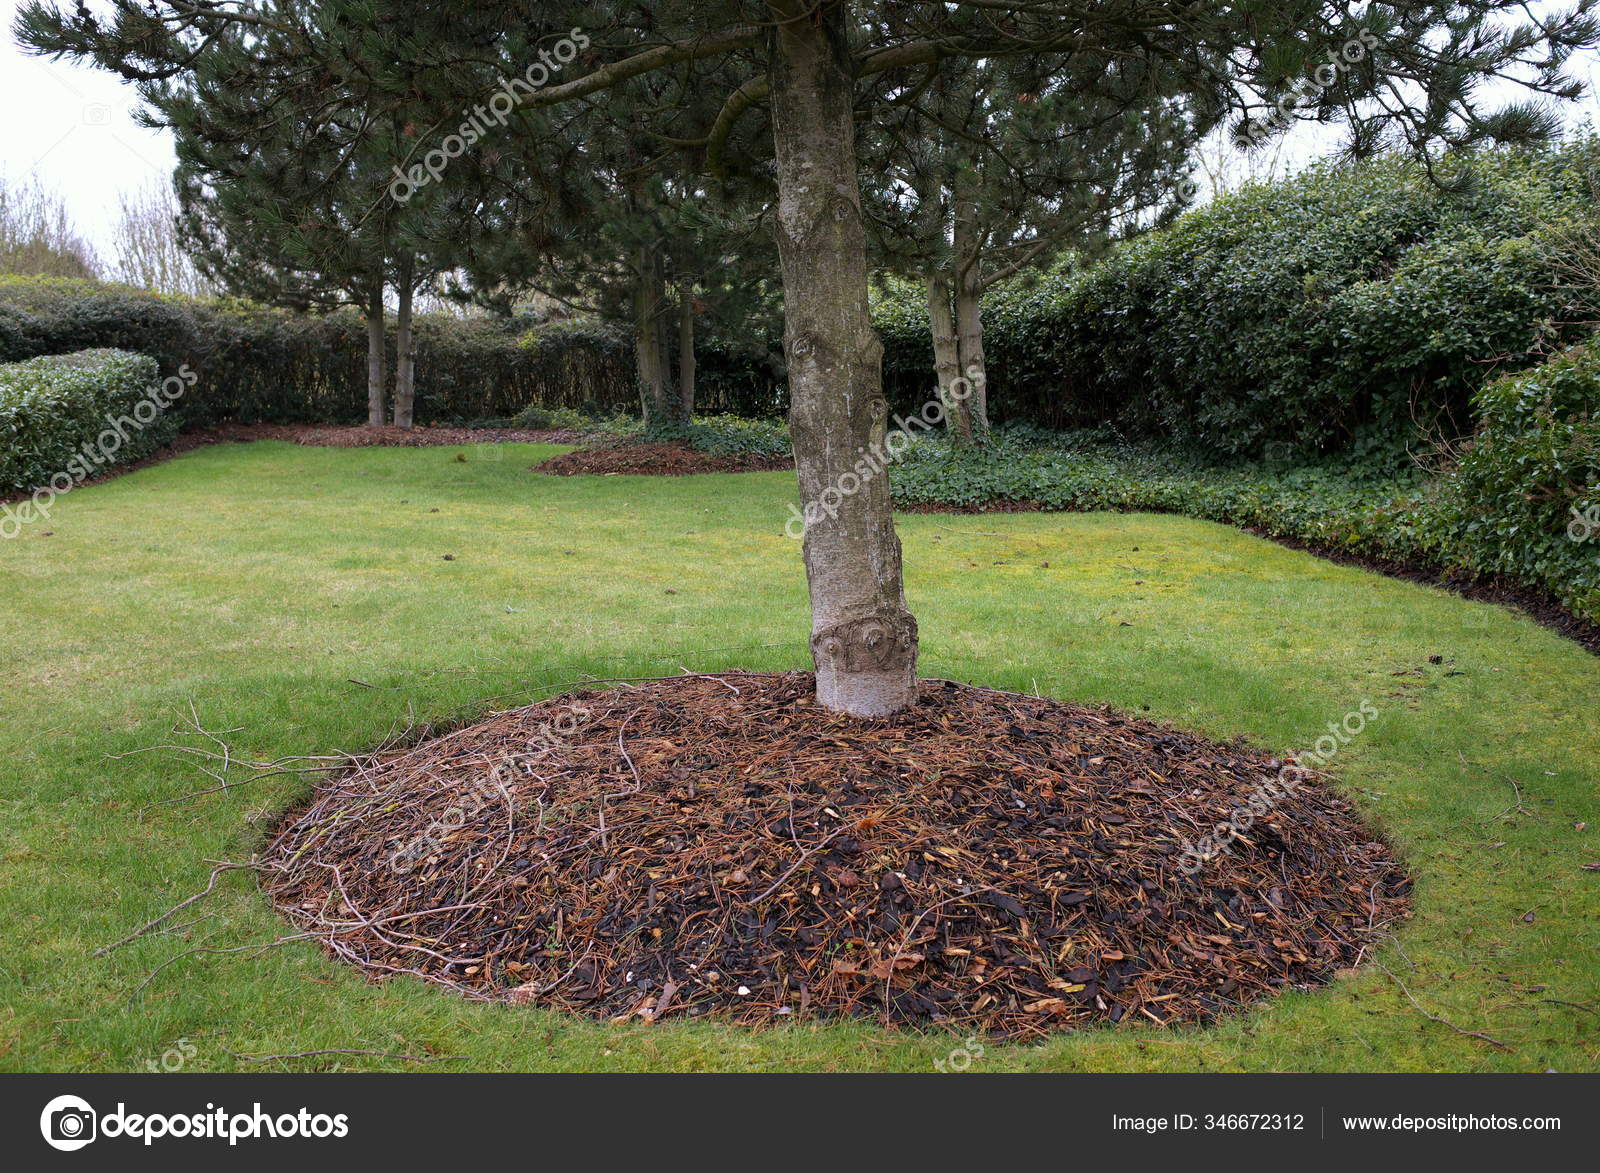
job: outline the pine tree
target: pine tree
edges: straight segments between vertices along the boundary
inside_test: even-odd
[[[1160,223],[1181,209],[1186,189],[1184,167],[1191,146],[1205,130],[1136,63],[1104,69],[1096,60],[1057,55],[1020,61],[1004,59],[945,63],[925,84],[905,87],[884,96],[888,113],[869,129],[862,144],[868,213],[877,253],[887,267],[926,287],[937,387],[950,433],[961,444],[980,442],[988,434],[990,385],[984,356],[980,298],[992,285],[1050,263],[1068,249],[1084,255],[1111,237]]]
[[[882,717],[916,699],[917,625],[906,605],[887,480],[868,457],[884,445],[888,411],[882,394],[881,353],[868,313],[868,246],[856,145],[856,118],[882,113],[876,77],[918,78],[949,62],[1068,54],[1102,64],[1142,62],[1149,96],[1180,94],[1203,125],[1229,117],[1249,139],[1264,141],[1297,115],[1347,123],[1351,154],[1401,146],[1424,156],[1439,144],[1529,140],[1554,132],[1555,117],[1531,102],[1484,112],[1479,98],[1482,79],[1518,70],[1533,93],[1574,96],[1580,88],[1562,72],[1568,54],[1600,38],[1588,8],[1526,21],[1521,0],[1403,1],[1377,6],[1310,0],[1224,5],[1128,0],[963,0],[921,5],[861,0],[671,0],[647,11],[633,5],[552,2],[539,6],[537,21],[581,29],[593,52],[569,56],[570,71],[524,97],[523,108],[601,105],[607,93],[649,75],[671,78],[667,101],[610,112],[672,139],[676,150],[695,138],[670,132],[679,112],[704,104],[708,81],[741,64],[752,68],[703,131],[703,148],[716,169],[754,176],[739,164],[739,124],[761,105],[769,109],[777,194],[774,223],[783,282],[791,431],[808,522],[804,544],[819,702],[830,710]],[[20,39],[42,51],[86,56],[132,77],[180,73],[207,52],[207,38],[231,22],[296,40],[327,29],[339,34],[345,69],[423,108],[521,51],[530,50],[528,6],[504,2],[412,7],[385,0],[223,7],[151,0],[115,0],[107,20],[30,3],[19,16]],[[430,65],[450,64],[435,91],[415,92],[395,62],[414,54],[425,44]],[[489,26],[501,39],[481,42]]]

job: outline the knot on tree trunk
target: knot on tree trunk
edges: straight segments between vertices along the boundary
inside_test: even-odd
[[[837,623],[812,634],[812,651],[818,669],[844,673],[887,672],[905,669],[914,662],[917,645],[917,626],[914,617],[907,611],[890,608],[882,608],[865,616]]]

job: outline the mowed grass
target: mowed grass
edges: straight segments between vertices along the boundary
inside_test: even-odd
[[[151,751],[193,716],[244,757],[366,749],[397,730],[542,698],[574,678],[806,667],[807,612],[797,546],[781,532],[795,488],[788,473],[660,479],[543,477],[527,468],[554,450],[528,446],[337,450],[262,443],[213,447],[61,499],[52,518],[0,547],[0,1068],[138,1070],[169,1052],[190,1070],[419,1069],[414,1062],[346,1055],[251,1063],[235,1058],[339,1048],[446,1057],[428,1070],[932,1070],[963,1041],[857,1023],[750,1031],[707,1022],[620,1025],[464,1000],[409,979],[373,984],[304,943],[243,952],[289,931],[244,872],[225,874],[215,895],[174,918],[175,930],[92,955],[203,886],[214,861],[247,859],[278,815],[309,792],[308,776],[281,777],[182,802],[166,801],[217,785],[182,754]],[[1205,1029],[1160,1029],[1147,1023],[1061,1035],[1039,1046],[982,1045],[972,1070],[1593,1070],[1600,1066],[1600,877],[1582,865],[1600,860],[1600,661],[1518,614],[1317,560],[1212,524],[1153,515],[903,516],[908,591],[923,632],[923,674],[1121,708],[1225,739],[1242,736],[1281,752],[1305,746],[1367,698],[1381,715],[1335,759],[1338,783],[1402,850],[1417,880],[1415,915],[1370,965],[1322,989],[1287,994]]]

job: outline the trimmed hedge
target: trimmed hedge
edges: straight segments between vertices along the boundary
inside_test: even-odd
[[[178,410],[185,427],[221,423],[360,423],[366,420],[366,338],[364,320],[352,310],[303,315],[235,299],[188,299],[86,280],[0,277],[0,362],[99,347],[134,350],[155,357],[165,375],[188,363],[200,380]],[[418,375],[416,413],[420,423],[508,419],[531,405],[605,415],[638,409],[632,343],[612,327],[585,321],[531,322],[527,320],[420,315],[415,321]],[[706,411],[761,416],[785,409],[778,374],[760,348],[719,347],[712,342],[699,354],[698,400]],[[390,370],[394,367],[391,319]]]
[[[1177,439],[1213,454],[1327,453],[1367,442],[1397,444],[1416,434],[1415,417],[1458,435],[1472,430],[1471,394],[1495,373],[1531,365],[1550,349],[1580,340],[1597,314],[1592,291],[1566,286],[1555,257],[1566,225],[1596,220],[1590,181],[1600,163],[1600,143],[1588,138],[1544,151],[1488,153],[1451,160],[1442,172],[1475,177],[1465,193],[1444,191],[1411,163],[1394,159],[1352,166],[1319,165],[1286,182],[1246,187],[1116,250],[1094,267],[997,289],[984,303],[991,409],[997,421],[1027,421],[1059,429],[1113,422],[1127,434]],[[921,290],[889,281],[877,298],[875,321],[885,340],[891,403],[929,398],[931,354]]]
[[[100,349],[0,365],[0,494],[28,493],[47,488],[61,492],[105,469],[144,457],[170,440],[176,431],[175,421],[162,409],[156,362],[150,357],[118,350]]]
[[[199,379],[178,410],[185,426],[218,423],[359,423],[366,419],[366,339],[364,322],[357,313],[298,314],[242,301],[188,299],[88,281],[0,277],[0,361],[94,347],[132,349],[155,357],[165,375],[187,362]],[[531,402],[576,408],[589,401],[611,406],[635,400],[631,352],[610,331],[561,323],[532,330],[526,321],[419,316],[416,322],[419,419],[441,421],[509,417]]]

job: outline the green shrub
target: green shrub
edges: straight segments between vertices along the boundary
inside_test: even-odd
[[[595,423],[594,418],[570,407],[548,407],[538,404],[530,404],[510,420],[513,427],[534,430],[593,430]]]
[[[219,423],[356,423],[366,419],[366,328],[354,311],[298,314],[235,299],[188,299],[83,280],[0,277],[0,362],[103,346],[131,350],[155,357],[164,376],[189,364],[199,381],[176,410],[186,427]],[[611,410],[634,401],[633,357],[613,332],[592,326],[424,315],[416,320],[418,419],[428,422],[511,417],[530,403],[578,409],[588,402]]]
[[[783,459],[792,455],[787,425],[781,421],[743,418],[730,415],[695,416],[688,429],[687,440],[693,448],[715,455]]]
[[[1561,595],[1576,609],[1592,615],[1600,612],[1600,348],[1575,348],[1530,371],[1485,385],[1477,395],[1478,430],[1443,483],[1453,546],[1458,562],[1537,585]]]
[[[1027,420],[1055,428],[1112,422],[1128,434],[1168,438],[1216,455],[1245,456],[1277,450],[1312,455],[1343,450],[1367,437],[1386,437],[1391,453],[1415,433],[1414,418],[1470,432],[1472,392],[1495,374],[1533,364],[1552,345],[1578,341],[1596,316],[1592,292],[1565,284],[1554,255],[1567,225],[1596,217],[1589,181],[1600,159],[1600,144],[1588,139],[1536,152],[1497,152],[1453,159],[1439,170],[1476,179],[1463,193],[1443,190],[1412,164],[1394,158],[1350,166],[1321,165],[1279,184],[1246,186],[1120,248],[1082,273],[1061,272],[995,289],[983,305],[991,410],[997,421]],[[931,354],[921,288],[888,280],[874,298],[874,321],[884,338],[889,399],[897,410],[929,398]]]
[[[158,370],[153,358],[103,348],[0,365],[0,494],[26,493],[46,488],[59,492],[108,468],[140,459],[170,440],[175,431],[175,421],[162,409],[167,399],[159,397]]]

